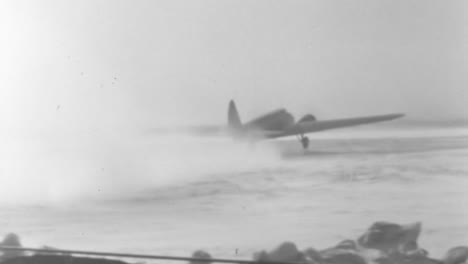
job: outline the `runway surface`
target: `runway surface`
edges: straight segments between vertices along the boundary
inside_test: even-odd
[[[216,257],[229,257],[250,258],[254,251],[271,248],[286,240],[295,242],[301,248],[311,247],[322,248],[333,245],[344,239],[355,239],[373,222],[381,220],[403,223],[422,221],[424,227],[419,243],[437,258],[452,246],[468,244],[468,129],[433,129],[417,130],[379,131],[359,130],[351,133],[341,132],[333,134],[311,135],[311,150],[304,153],[295,140],[264,142],[251,146],[224,139],[193,139],[156,138],[149,135],[88,142],[78,144],[58,142],[20,149],[12,153],[2,152],[0,223],[3,233],[12,232],[19,234],[26,246],[46,245],[69,249],[130,252],[134,253],[190,255],[196,249],[204,249]]]

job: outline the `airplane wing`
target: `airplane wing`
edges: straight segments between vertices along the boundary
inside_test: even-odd
[[[300,122],[289,128],[283,131],[275,133],[271,133],[266,136],[269,138],[274,138],[290,136],[303,134],[315,132],[332,129],[354,126],[371,123],[381,122],[403,117],[405,114],[391,114],[387,115],[372,116],[351,118],[331,120],[313,121]]]

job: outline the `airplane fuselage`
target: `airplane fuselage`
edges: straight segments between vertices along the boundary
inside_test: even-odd
[[[244,127],[246,129],[254,129],[268,131],[283,131],[291,127],[295,124],[295,120],[293,116],[288,112],[284,109],[279,109],[257,118],[245,124]]]
[[[332,129],[354,126],[385,121],[403,117],[403,114],[395,114],[368,116],[317,121],[314,115],[308,114],[302,117],[296,122],[293,116],[284,109],[280,109],[272,111],[249,122],[242,124],[234,102],[231,100],[229,104],[228,113],[228,128],[231,135],[235,138],[245,138],[252,140],[277,138],[291,136],[297,136],[300,140],[304,148],[308,148],[308,139],[304,134]]]

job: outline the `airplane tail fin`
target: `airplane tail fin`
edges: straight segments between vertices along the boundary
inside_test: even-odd
[[[240,129],[242,125],[237,109],[234,101],[232,99],[229,103],[228,114],[228,124],[229,128],[236,130],[238,130]]]

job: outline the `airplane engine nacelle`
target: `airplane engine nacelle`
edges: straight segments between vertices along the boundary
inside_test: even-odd
[[[301,118],[298,122],[298,123],[305,122],[315,121],[318,119],[314,118],[316,117],[310,114],[307,114]]]

